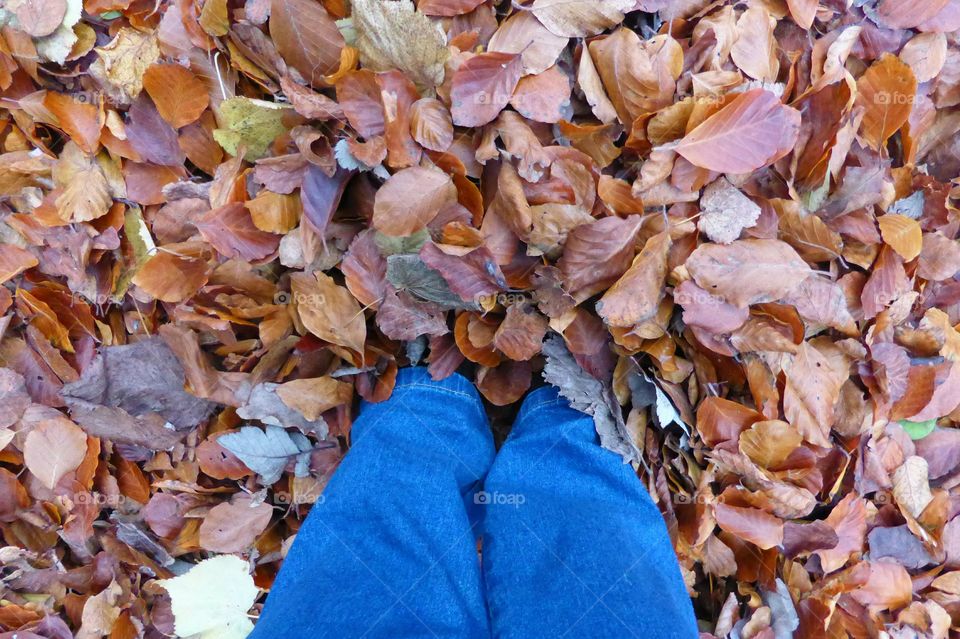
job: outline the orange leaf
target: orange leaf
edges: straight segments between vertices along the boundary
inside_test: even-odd
[[[197,121],[209,104],[209,96],[205,85],[188,69],[178,64],[163,63],[151,65],[143,75],[143,85],[164,120],[177,129]]]
[[[903,215],[895,214],[887,214],[877,218],[883,240],[907,262],[911,261],[920,254],[923,243],[922,229],[917,221]]]
[[[910,67],[894,55],[885,52],[857,81],[858,93],[856,103],[864,108],[865,112],[860,127],[860,134],[868,145],[875,148],[882,146],[890,137],[906,123],[916,99],[916,80]]]
[[[44,100],[44,104],[57,118],[60,128],[82,149],[91,156],[98,151],[101,129],[105,119],[100,106],[85,102],[71,96],[49,91]]]
[[[4,243],[0,245],[0,284],[4,283],[24,271],[37,265],[38,261],[34,255],[26,250],[9,243]]]

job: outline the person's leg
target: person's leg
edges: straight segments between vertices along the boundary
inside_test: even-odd
[[[592,418],[574,410],[551,386],[536,390],[526,399],[513,429],[488,474],[481,500],[485,502],[482,560],[493,637],[499,639],[668,638],[695,639],[698,635],[693,613],[663,519],[630,466],[622,463],[621,457],[599,446]]]
[[[401,370],[392,396],[386,402],[364,405],[352,431],[353,445],[299,532],[268,597],[251,639],[298,638],[374,639],[468,639],[490,637],[476,545],[477,532],[464,504],[473,502],[473,490],[488,469],[495,451],[480,398],[470,382],[458,375],[434,383],[423,368]]]

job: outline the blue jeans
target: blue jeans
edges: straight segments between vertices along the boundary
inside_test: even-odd
[[[529,393],[506,443],[496,455],[482,403],[472,384],[458,374],[435,383],[423,368],[401,369],[393,395],[386,402],[364,405],[352,431],[353,445],[300,530],[273,586],[251,638],[355,639],[608,638],[697,638],[696,622],[662,518],[629,465],[599,446],[591,417],[575,411],[549,386]]]

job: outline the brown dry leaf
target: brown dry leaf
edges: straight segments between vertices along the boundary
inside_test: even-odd
[[[746,455],[755,463],[764,468],[776,467],[784,463],[787,459],[802,442],[803,438],[795,428],[786,422],[777,420],[755,422],[751,427],[740,434],[739,441],[739,450]]]
[[[631,0],[535,0],[530,9],[535,17],[555,35],[570,38],[591,36],[622,22],[624,13],[634,8],[635,2]]]
[[[763,167],[774,162],[791,151],[798,137],[800,125],[800,113],[794,109],[783,105],[773,93],[762,89],[752,89],[737,96],[687,134],[675,148],[676,152],[697,166],[724,173],[746,173]]]
[[[845,373],[833,369],[830,360],[806,341],[799,348],[787,370],[787,380],[783,396],[784,414],[788,422],[797,429],[806,441],[818,446],[830,446],[830,430],[835,420],[835,407],[840,397],[840,388],[847,378]]]
[[[922,249],[923,239],[922,230],[917,221],[903,215],[888,213],[878,218],[880,233],[884,241],[906,261],[911,261],[919,255]]]
[[[192,72],[179,64],[153,64],[145,72],[142,80],[144,89],[149,94],[161,116],[174,128],[180,128],[198,120],[209,104],[209,98],[206,86]]]
[[[7,5],[7,10],[13,10],[21,29],[34,38],[39,38],[53,34],[60,26],[64,19],[67,11],[67,0],[22,0],[18,3],[12,2]]]
[[[86,222],[97,219],[107,214],[113,202],[110,191],[110,187],[100,165],[95,158],[88,158],[75,144],[68,144],[64,149],[53,176],[62,190],[55,203],[59,217],[65,222]]]
[[[205,550],[222,553],[246,552],[269,525],[274,509],[267,503],[255,502],[249,495],[240,494],[232,501],[219,504],[211,509],[202,520],[199,529],[199,543]]]
[[[260,230],[254,223],[250,212],[240,202],[234,202],[210,211],[194,222],[204,239],[223,256],[250,261],[260,260],[274,253],[279,245],[279,239],[276,235]]]
[[[511,359],[517,361],[525,361],[530,359],[540,352],[542,341],[548,328],[548,320],[529,305],[523,304],[512,304],[507,308],[506,317],[497,330],[493,339],[493,345]]]
[[[39,263],[36,257],[28,251],[12,244],[5,244],[0,244],[0,284],[5,283],[20,273],[35,266]]]
[[[728,244],[739,238],[744,228],[753,227],[759,219],[761,208],[725,179],[721,177],[706,187],[700,200],[701,216],[697,226],[710,240],[723,244]]]
[[[568,235],[562,256],[558,263],[563,279],[565,291],[580,300],[585,299],[613,284],[629,268],[634,256],[634,239],[642,223],[642,216],[635,215],[624,218],[610,217],[577,226]]]
[[[131,281],[154,298],[165,302],[178,303],[190,298],[208,281],[210,270],[206,260],[202,256],[202,246],[187,243],[162,246],[140,266]]]
[[[688,258],[686,265],[697,284],[705,290],[740,307],[745,307],[753,304],[775,301],[787,295],[811,274],[811,269],[788,244],[777,240],[748,239],[735,241],[728,245],[712,244],[701,244]]]
[[[438,100],[434,98],[423,98],[412,104],[410,112],[410,124],[411,134],[416,142],[425,148],[433,151],[442,152],[447,150],[453,142],[454,131],[452,117],[448,109]]]
[[[555,65],[541,73],[521,78],[510,100],[510,104],[524,117],[537,122],[550,123],[556,123],[562,118],[564,109],[569,105],[571,92],[570,80],[567,75]]]
[[[418,10],[428,15],[450,17],[469,13],[475,9],[485,1],[483,0],[421,0],[418,5]]]
[[[787,0],[787,5],[791,15],[796,23],[803,29],[809,29],[814,21],[819,4],[819,0]]]
[[[105,117],[102,109],[99,105],[84,103],[72,97],[57,92],[48,92],[44,100],[44,104],[56,117],[60,127],[79,147],[89,155],[94,155],[99,150],[101,130],[105,122]]]
[[[929,484],[927,461],[922,457],[914,455],[906,458],[893,474],[893,494],[898,506],[913,518],[918,518],[927,506],[933,499]]]
[[[633,261],[632,265],[616,283],[610,287],[597,304],[597,312],[609,326],[630,327],[648,320],[656,314],[665,293],[664,285],[667,272],[667,256],[672,243],[668,233],[660,233],[647,240],[643,248]]]
[[[921,252],[919,258],[917,274],[924,279],[936,281],[949,279],[960,270],[960,245],[957,241],[936,233],[928,233],[923,235]]]
[[[43,420],[27,433],[23,446],[24,463],[31,473],[35,476],[49,489],[53,489],[64,475],[77,469],[83,461],[87,450],[87,436],[81,429],[68,419],[61,417]]]
[[[300,221],[302,209],[302,205],[298,194],[280,194],[265,190],[259,193],[254,199],[247,201],[244,205],[250,213],[254,225],[261,231],[279,234],[285,234],[296,228]]]
[[[856,102],[865,110],[859,132],[867,145],[876,148],[881,147],[887,140],[906,123],[914,104],[917,82],[911,69],[896,56],[888,53],[883,55],[867,69],[857,81],[858,92]]]
[[[554,65],[569,42],[569,38],[552,34],[530,11],[517,11],[501,24],[488,43],[487,50],[493,52],[521,54],[524,74],[539,74]]]
[[[291,276],[291,290],[297,313],[305,328],[321,339],[362,353],[366,336],[365,318],[361,307],[347,289],[337,285],[331,277],[321,272],[316,272],[311,275],[306,273],[297,273]]]
[[[230,19],[227,0],[204,0],[200,15],[198,22],[205,32],[210,35],[216,37],[226,36],[230,28]]]
[[[353,387],[350,383],[338,380],[331,376],[293,380],[282,384],[276,388],[276,392],[284,404],[297,411],[310,421],[317,421],[323,413],[330,409],[350,402],[353,395]]]
[[[522,63],[520,55],[504,53],[485,53],[474,56],[462,64],[453,75],[450,97],[452,105],[451,110],[454,124],[461,126],[481,126],[494,120],[509,102],[522,74]]]
[[[389,2],[378,0],[355,0],[351,3],[354,27],[357,31],[357,46],[364,66],[377,71],[402,70],[420,89],[429,89],[444,82],[444,64],[449,56],[442,27],[415,8],[412,0],[400,0]]]
[[[721,529],[730,533],[763,549],[768,549],[780,545],[783,540],[783,520],[758,509],[728,505],[724,503],[718,503],[714,505],[714,514],[717,524]]]
[[[929,81],[938,76],[947,60],[948,49],[946,35],[942,33],[922,33],[915,36],[903,46],[899,54],[899,59],[910,67],[917,82],[921,83]]]
[[[439,170],[420,167],[411,167],[402,170],[390,177],[377,192],[374,207],[373,226],[382,233],[395,236],[406,236],[422,229],[435,218],[437,214],[446,204],[456,201],[457,194],[456,189],[449,175]]]
[[[326,85],[325,76],[338,70],[340,62],[340,52],[344,45],[344,40],[334,21],[321,3],[310,0],[271,0],[269,31],[272,39],[284,61],[298,72],[303,79],[312,86],[321,87]]]
[[[731,59],[744,73],[754,79],[769,82],[775,82],[780,71],[774,32],[777,22],[762,5],[754,5],[743,12],[737,22],[736,30],[737,38],[730,50]]]

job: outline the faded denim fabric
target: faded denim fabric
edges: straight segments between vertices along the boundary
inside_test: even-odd
[[[549,386],[530,393],[504,446],[497,454],[479,396],[472,383],[457,374],[435,383],[423,368],[401,369],[392,398],[378,404],[364,403],[352,431],[353,445],[300,530],[276,580],[251,639],[296,638],[379,639],[582,638],[697,638],[696,624],[663,520],[629,465],[598,445],[592,419],[574,410]],[[482,537],[482,561],[477,552],[477,540]]]

